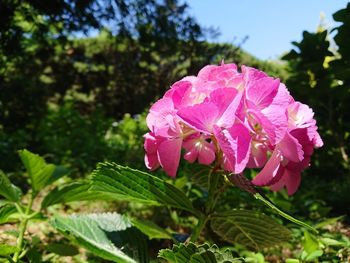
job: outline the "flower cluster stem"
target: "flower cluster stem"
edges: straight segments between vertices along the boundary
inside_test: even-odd
[[[219,177],[217,173],[216,175],[216,169],[217,171],[218,167],[214,167],[209,174],[208,179],[208,200],[206,204],[206,214],[208,215],[212,211],[214,202],[216,198],[215,197],[216,192],[219,180]]]
[[[217,189],[219,181],[219,177],[216,173],[217,169],[218,170],[219,166],[215,166],[210,172],[208,176],[208,199],[206,203],[205,209],[205,213],[200,215],[198,219],[197,225],[195,227],[192,235],[190,241],[192,242],[196,242],[209,219],[217,199],[217,195],[220,194],[220,190],[218,193]]]

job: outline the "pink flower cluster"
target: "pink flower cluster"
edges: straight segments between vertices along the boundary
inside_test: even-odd
[[[316,122],[313,118],[313,110],[306,105],[294,100],[283,83],[254,68],[243,66],[239,72],[235,64],[223,64],[219,66],[209,65],[200,70],[198,76],[188,76],[173,84],[163,97],[152,106],[147,117],[147,124],[150,130],[145,136],[144,148],[146,152],[145,159],[146,166],[152,170],[161,166],[169,176],[176,176],[182,150],[184,150],[184,159],[192,163],[197,160],[200,164],[209,165],[215,162],[225,170],[237,174],[242,173],[245,168],[263,168],[253,180],[256,186],[267,186],[276,191],[286,187],[289,194],[294,194],[300,184],[301,172],[310,165],[310,159],[314,148],[321,147],[323,143],[317,131]]]

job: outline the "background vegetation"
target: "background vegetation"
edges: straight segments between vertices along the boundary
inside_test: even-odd
[[[84,181],[100,161],[112,161],[146,171],[143,162],[143,135],[146,131],[145,118],[148,107],[175,81],[186,75],[196,74],[205,64],[218,63],[222,60],[256,67],[282,79],[295,97],[313,108],[325,146],[314,154],[312,166],[304,174],[300,191],[294,197],[287,197],[285,193],[267,193],[269,198],[286,211],[309,222],[320,222],[328,218],[337,218],[325,225],[324,236],[349,244],[350,186],[350,45],[350,4],[332,15],[339,24],[337,28],[321,28],[316,32],[304,32],[302,41],[293,43],[295,47],[283,57],[283,62],[261,61],[246,53],[237,45],[210,43],[217,32],[210,28],[202,28],[190,14],[186,4],[176,0],[105,0],[69,1],[3,0],[0,4],[0,168],[25,194],[29,189],[17,151],[26,148],[44,157],[48,162],[59,164],[67,169],[69,175],[55,182],[55,187],[77,181]],[[80,202],[57,206],[55,212],[63,213],[101,211],[116,211],[139,215],[161,222],[167,219],[155,210],[121,202],[95,203]],[[278,248],[257,253],[237,245],[235,249],[239,255],[252,257],[257,262],[272,262],[292,258],[301,258],[302,251],[312,251],[304,246],[310,238],[297,228],[293,233],[293,238],[287,249]],[[315,251],[321,250],[322,254],[312,259],[327,262],[348,262],[350,251],[341,246],[317,243]],[[232,189],[225,193],[218,205],[231,203],[233,207],[248,207],[264,211],[247,193]],[[193,199],[200,203],[205,196],[198,184],[192,182],[187,165],[182,163],[182,172],[179,176],[178,184],[189,192]],[[10,233],[16,219],[0,227],[0,239],[11,241]],[[166,243],[153,240],[149,247],[155,255],[162,248],[171,247]],[[46,225],[44,244],[59,242],[50,234],[54,230]],[[185,217],[177,219],[183,227],[177,232],[186,232],[186,226],[191,225],[190,218]],[[47,252],[42,245],[39,250],[42,255],[50,255],[56,251]],[[34,260],[60,261],[54,256]],[[161,170],[156,172],[159,177],[166,178]],[[99,262],[88,254],[85,258]],[[35,247],[32,241],[29,246]]]

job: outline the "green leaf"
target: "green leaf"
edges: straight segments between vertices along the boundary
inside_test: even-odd
[[[244,262],[243,260],[234,257],[232,251],[225,249],[219,249],[216,245],[210,246],[207,244],[199,245],[198,247],[195,243],[189,242],[191,243],[185,244],[174,245],[172,249],[163,249],[159,251],[158,257],[166,260],[171,263],[223,263],[234,262],[232,263],[240,262]]]
[[[197,215],[200,213],[194,209],[191,202],[181,190],[172,185],[167,183],[162,180],[147,173],[118,165],[114,163],[100,163],[97,168],[93,173],[91,190],[105,193],[111,193],[116,200],[131,201],[152,205],[165,205],[183,209]]]
[[[324,220],[321,222],[315,225],[315,228],[318,229],[323,228],[327,226],[332,225],[338,222],[340,222],[346,217],[344,216],[340,216],[338,217],[329,218],[325,220]]]
[[[0,170],[0,195],[11,201],[16,202],[18,202],[20,198],[21,194],[21,190],[10,182],[9,178]]]
[[[110,223],[106,222],[113,218],[113,214],[109,216],[107,216],[108,220],[104,217],[98,218],[99,217],[92,218],[88,216],[72,216],[65,218],[59,217],[55,217],[51,222],[52,226],[54,227],[65,235],[71,238],[73,237],[76,242],[81,246],[98,256],[102,258],[116,262],[125,263],[135,263],[136,261],[130,257],[125,254],[121,249],[117,248],[107,236],[106,232],[101,229],[100,226],[101,224],[106,226]],[[114,220],[120,220],[121,218],[117,215]],[[112,229],[116,229],[115,224]],[[100,224],[96,223],[100,220]]]
[[[52,243],[47,246],[47,250],[50,252],[54,253],[61,256],[73,256],[79,254],[79,253],[78,249],[74,246],[68,244],[56,243]]]
[[[51,184],[62,177],[68,174],[69,174],[70,170],[64,166],[58,165],[54,167],[56,168],[55,169],[50,177],[47,182],[47,185],[49,185]]]
[[[108,232],[119,231],[123,231],[132,226],[131,222],[128,217],[125,216],[114,212],[112,213],[109,212],[105,213],[95,213],[78,216],[80,218],[88,218],[92,220],[103,230]]]
[[[277,207],[270,201],[268,200],[260,194],[258,193],[257,193],[253,195],[255,198],[261,201],[266,205],[275,211],[281,216],[290,221],[298,225],[306,228],[316,233],[318,233],[318,231],[316,229],[309,225],[293,217],[282,211]]]
[[[277,223],[268,216],[251,211],[243,210],[235,210],[227,212],[221,213],[213,216],[211,220],[211,226],[214,231],[225,240],[231,243],[238,243],[257,250],[261,250],[263,248],[280,244],[280,243],[289,241],[291,234],[289,230],[283,226]]]
[[[324,238],[320,238],[320,241],[327,246],[336,246],[340,247],[339,246],[343,247],[347,245],[346,244],[337,240],[331,238],[323,237]]]
[[[46,208],[52,205],[60,203],[66,203],[75,201],[98,200],[106,200],[111,199],[108,194],[100,193],[102,192],[89,191],[90,184],[85,182],[75,182],[63,186],[54,188],[43,200],[41,204],[41,208]]]
[[[312,235],[306,231],[304,233],[303,247],[307,254],[310,254],[319,249],[319,243],[316,237]]]
[[[55,169],[55,165],[51,164],[47,164],[43,158],[36,154],[32,153],[25,149],[18,152],[22,161],[28,173],[30,178],[30,182],[35,192],[37,192],[47,185]]]
[[[18,248],[14,246],[12,246],[5,244],[0,244],[0,256],[7,256],[13,254],[18,251]]]
[[[305,261],[315,262],[315,260],[323,255],[323,251],[321,250],[316,250],[314,251],[305,258]]]
[[[131,220],[132,225],[139,229],[140,231],[146,235],[151,239],[155,238],[158,239],[172,239],[172,237],[170,233],[169,233],[164,229],[160,227],[151,221],[145,220],[141,220],[133,218]]]
[[[0,207],[0,224],[4,224],[4,223],[8,222],[9,217],[13,214],[17,212],[17,210],[14,205],[10,204],[6,204]]]

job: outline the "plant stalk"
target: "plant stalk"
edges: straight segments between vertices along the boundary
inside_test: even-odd
[[[210,214],[216,201],[217,186],[219,181],[219,176],[214,173],[218,170],[219,166],[215,166],[210,172],[208,176],[208,199],[205,208],[205,214],[201,214],[198,218],[198,221],[190,240],[191,242],[195,242],[197,240],[210,217]]]
[[[21,221],[19,227],[19,235],[17,241],[17,245],[18,251],[14,254],[13,258],[13,262],[17,263],[19,261],[21,252],[22,252],[23,246],[24,236],[27,226],[28,222],[30,219],[30,213],[31,211],[34,198],[34,195],[32,194],[31,193],[28,204],[25,211],[24,215],[22,215]]]
[[[204,215],[200,216],[202,217],[199,217],[197,224],[192,235],[190,239],[191,242],[195,242],[198,238],[201,232],[205,226],[208,219],[208,216]]]
[[[215,194],[217,189],[218,181],[219,183],[219,178],[218,174],[215,174],[217,169],[218,169],[218,166],[215,166],[210,172],[208,178],[208,200],[206,204],[206,213],[207,215],[210,214],[211,210],[213,209],[213,205],[215,200]]]

